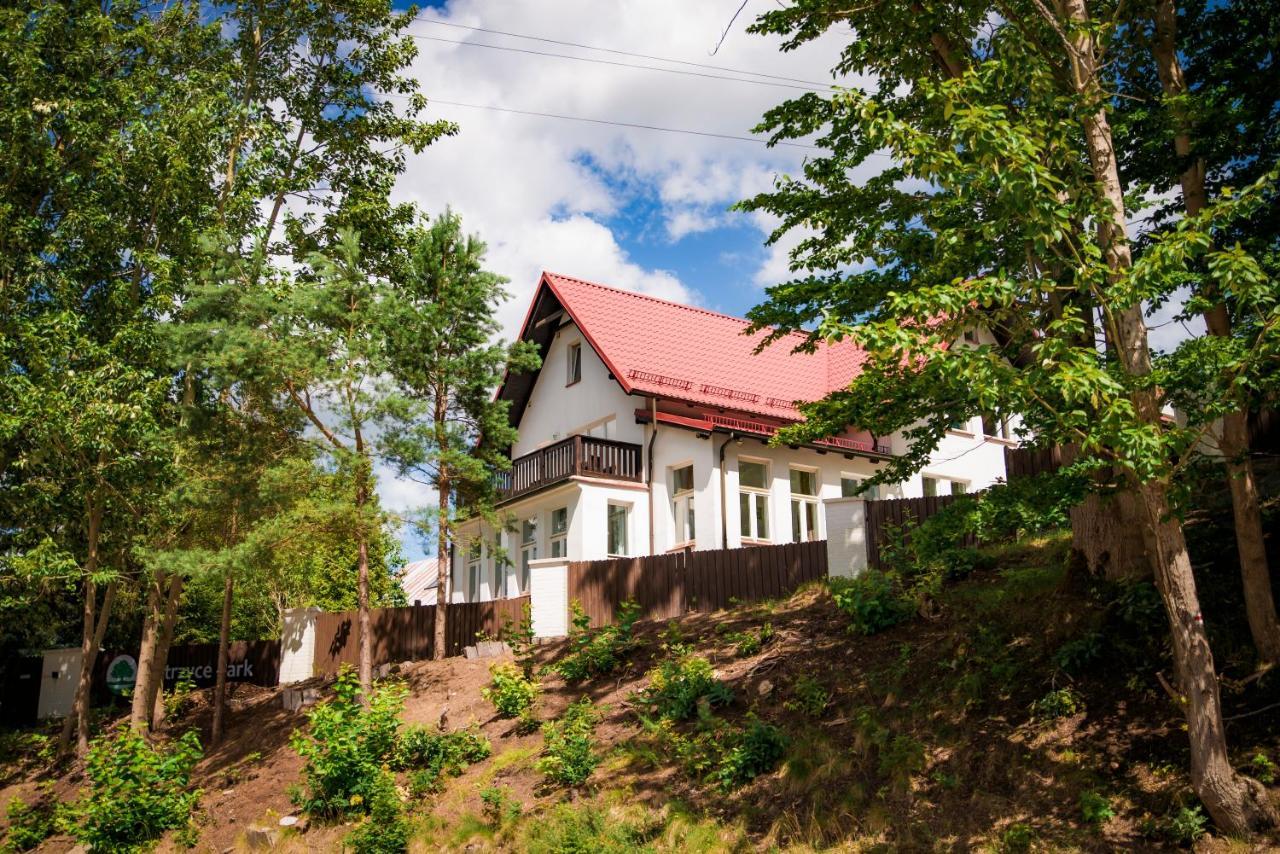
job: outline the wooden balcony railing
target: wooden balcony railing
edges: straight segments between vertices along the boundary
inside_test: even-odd
[[[507,501],[561,482],[575,476],[598,477],[637,482],[643,478],[642,449],[641,445],[581,435],[574,435],[514,459],[510,471],[500,473],[498,477],[499,500]]]

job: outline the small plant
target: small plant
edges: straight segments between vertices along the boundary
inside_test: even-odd
[[[1251,775],[1265,785],[1272,785],[1276,779],[1276,766],[1264,752],[1258,751],[1251,759],[1249,765]]]
[[[793,688],[792,697],[784,702],[784,708],[789,711],[802,713],[812,718],[820,717],[830,703],[830,695],[820,682],[807,675],[802,675],[796,682]]]
[[[759,776],[773,770],[785,755],[786,739],[781,730],[752,716],[745,730],[738,737],[719,762],[714,777],[722,790],[728,791],[745,784]]]
[[[481,691],[482,696],[494,706],[500,716],[506,718],[518,718],[530,709],[535,701],[539,691],[539,684],[514,665],[507,663],[501,663],[490,666],[491,684]]]
[[[1035,838],[1035,834],[1032,828],[1024,823],[1016,823],[1009,826],[1001,836],[999,850],[1008,854],[1023,854],[1030,851]]]
[[[513,623],[508,621],[500,631],[500,637],[512,651],[517,664],[526,680],[532,680],[534,673],[535,636],[532,623],[530,603],[524,603],[521,621]]]
[[[347,835],[346,842],[350,849],[361,854],[401,854],[407,850],[412,828],[406,817],[394,780],[389,773],[383,772],[378,777],[372,789],[368,805],[369,813],[363,822]]]
[[[318,704],[308,711],[309,727],[294,732],[290,741],[292,747],[304,760],[303,777],[304,785],[298,805],[311,814],[330,818],[366,813],[384,773],[382,766],[394,758],[399,743],[400,715],[406,691],[401,685],[390,685],[372,691],[367,708],[362,705],[358,678],[351,668],[344,666],[335,683],[333,699]]]
[[[542,727],[544,739],[544,753],[535,766],[551,783],[566,786],[578,786],[586,781],[600,761],[594,752],[594,730],[596,722],[596,712],[589,698],[585,697],[569,706],[559,720],[546,722]]]
[[[733,698],[731,690],[716,677],[714,669],[706,659],[689,653],[686,647],[676,647],[671,650],[674,655],[649,672],[650,685],[639,693],[640,703],[658,717],[674,720],[689,720],[699,713],[700,705],[708,712],[712,706],[729,704]]]
[[[736,654],[740,657],[748,657],[756,655],[776,636],[776,632],[771,623],[766,623],[754,632],[739,632],[728,635],[728,640],[735,645]]]
[[[571,652],[555,665],[554,669],[568,682],[577,683],[594,677],[611,673],[623,664],[627,656],[638,644],[632,632],[640,614],[640,606],[633,601],[629,600],[618,605],[617,624],[591,630],[590,619],[577,601],[573,602],[571,607],[573,628],[570,634]]]
[[[1208,820],[1199,805],[1191,807],[1181,807],[1175,812],[1168,816],[1164,824],[1164,834],[1170,841],[1180,844],[1189,845],[1199,839],[1206,831]]]
[[[1074,715],[1085,709],[1084,702],[1069,686],[1063,688],[1052,690],[1032,704],[1031,711],[1033,718],[1040,720],[1054,720]]]
[[[512,824],[519,819],[523,811],[521,803],[509,795],[508,790],[499,786],[491,786],[481,791],[482,811],[486,823],[495,830],[500,830]]]
[[[907,734],[898,734],[887,740],[881,745],[877,764],[878,772],[887,777],[904,790],[908,785],[912,776],[922,770],[925,765],[925,748],[921,742]]]
[[[832,578],[829,583],[833,599],[837,607],[850,618],[849,631],[869,635],[879,633],[908,619],[914,611],[914,604],[904,599],[894,577],[882,571],[868,569],[852,579]]]
[[[1101,633],[1092,631],[1062,645],[1053,657],[1054,663],[1063,671],[1074,676],[1082,673],[1101,660],[1104,652],[1105,639]]]
[[[491,755],[492,749],[488,740],[474,729],[445,732],[421,726],[414,726],[406,729],[401,736],[390,767],[412,771],[411,787],[417,796],[438,790],[444,776],[459,776],[466,766],[482,761]]]
[[[1104,824],[1115,816],[1115,811],[1109,799],[1096,791],[1088,790],[1081,794],[1079,801],[1082,815],[1086,822],[1096,825]]]
[[[172,691],[165,693],[163,701],[166,717],[171,718],[177,717],[187,713],[193,702],[193,696],[196,690],[196,685],[192,676],[190,669],[184,668],[180,670]]]
[[[16,797],[9,801],[6,810],[9,826],[6,839],[0,850],[6,852],[12,851],[17,852],[27,851],[39,845],[56,831],[58,815],[58,802],[53,794],[51,784],[44,784],[32,804],[28,804],[21,799]]]
[[[87,792],[71,809],[70,831],[92,850],[120,852],[142,850],[168,830],[184,828],[190,824],[192,811],[200,798],[200,790],[189,790],[190,773],[203,754],[196,732],[190,731],[165,746],[153,746],[142,736],[127,730],[115,736],[98,739],[89,749],[85,770],[89,783]]]

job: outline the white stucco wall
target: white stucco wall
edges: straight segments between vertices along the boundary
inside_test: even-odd
[[[576,326],[571,323],[561,328],[555,335],[520,421],[519,437],[513,449],[513,457],[521,456],[539,447],[577,433],[586,433],[589,425],[613,416],[615,432],[609,436],[620,441],[639,443],[643,441],[643,427],[635,422],[634,411],[645,404],[643,399],[627,395],[616,380],[610,378],[608,369]],[[568,350],[576,342],[582,346],[581,381],[566,386]]]
[[[923,493],[923,476],[929,476],[965,482],[967,492],[973,492],[989,487],[999,479],[1005,479],[1004,448],[1017,445],[1015,441],[983,435],[981,419],[976,417],[966,422],[964,430],[949,430],[931,457],[929,464],[901,486],[901,497],[920,497]],[[889,439],[895,453],[905,453],[906,443],[899,433]],[[948,494],[945,488],[939,494]]]

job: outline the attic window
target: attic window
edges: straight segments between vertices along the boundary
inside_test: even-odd
[[[567,373],[566,386],[573,385],[581,380],[581,342],[570,345],[568,349]]]

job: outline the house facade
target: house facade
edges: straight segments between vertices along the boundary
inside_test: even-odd
[[[536,373],[508,376],[497,394],[511,402],[511,417],[520,434],[499,491],[502,526],[471,520],[459,526],[452,561],[452,601],[475,601],[516,596],[529,591],[529,562],[554,557],[582,560],[826,538],[824,502],[844,497],[890,498],[974,491],[1004,477],[1004,447],[1013,444],[1009,425],[978,417],[951,430],[922,472],[903,483],[866,490],[862,483],[906,444],[900,435],[880,437],[852,428],[831,439],[802,446],[772,447],[767,443],[777,428],[798,419],[795,402],[814,400],[851,382],[866,356],[849,342],[823,346],[811,354],[797,354],[785,340],[754,353],[762,335],[744,336],[747,320],[544,272],[520,333],[540,347],[544,363]]]

